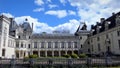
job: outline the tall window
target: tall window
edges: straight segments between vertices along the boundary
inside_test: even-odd
[[[117,35],[120,36],[120,31],[117,31]]]
[[[28,44],[28,48],[30,48],[30,44]]]
[[[81,49],[83,47],[82,43],[81,45]]]
[[[71,48],[71,42],[68,42],[68,48]]]
[[[45,42],[41,42],[41,48],[44,48],[45,44],[44,46]]]
[[[5,56],[5,49],[2,49],[2,56]]]
[[[97,41],[101,40],[99,39],[101,38],[97,37]]]
[[[99,42],[98,45],[98,51],[101,51],[101,48]]]
[[[6,45],[6,41],[7,33],[7,27],[4,27],[4,34],[3,45],[4,47]]]
[[[58,48],[58,42],[55,42],[55,48]]]
[[[77,42],[74,42],[74,48],[77,48]]]
[[[23,42],[21,42],[21,48],[23,48]]]
[[[51,42],[48,42],[48,48],[51,48]]]
[[[37,42],[34,42],[34,48],[37,48]]]
[[[61,42],[61,48],[64,48],[65,46],[65,42]]]
[[[106,38],[108,39],[109,38],[107,33]]]
[[[19,48],[19,42],[16,42],[16,48]]]

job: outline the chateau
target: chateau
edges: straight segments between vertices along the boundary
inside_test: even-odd
[[[113,15],[108,18],[107,19],[103,18],[100,19],[100,22],[96,22],[96,25],[91,25],[91,29],[90,32],[91,32],[89,37],[88,38],[85,42],[83,48],[84,53],[89,54],[94,54],[102,56],[107,55],[120,55],[120,12],[116,13],[117,14],[113,13],[111,14]]]
[[[43,33],[37,34],[39,33],[33,33],[33,23],[31,27],[28,21],[27,20],[27,19],[23,22],[24,23],[20,25],[16,24],[15,20],[12,18],[7,18],[6,16],[2,15],[0,17],[0,57],[3,58],[13,58],[11,57],[19,58],[23,58],[30,55],[35,54],[36,54],[40,57],[55,57],[62,56],[66,54],[74,54],[72,53],[79,54],[81,51],[81,47],[79,45],[82,45],[83,43],[81,44],[80,42],[80,38],[79,36],[75,36],[75,34],[71,34],[66,32],[64,33],[59,33],[55,32],[51,34]],[[84,38],[86,38],[82,41],[86,41],[84,40],[87,39],[87,35],[88,34],[84,34],[83,37]],[[85,31],[85,33],[86,33],[86,29],[81,31]]]
[[[46,33],[33,33],[33,25],[35,24],[30,24],[32,25],[31,27],[29,23],[26,18],[25,20],[23,23],[23,24],[18,25],[14,19],[12,18],[7,18],[6,16],[2,15],[0,17],[0,57],[3,58],[13,58],[11,57],[19,58],[23,58],[30,55],[35,54],[36,54],[40,57],[55,57],[62,56],[66,54],[74,54],[72,53],[78,54],[82,53],[100,55],[107,55],[105,54],[114,55],[120,55],[120,12],[116,13],[113,13],[112,16],[106,19],[105,18],[101,18],[100,22],[97,22],[96,25],[92,25],[90,30],[88,32],[87,27],[87,26],[84,22],[83,26],[80,25],[74,34],[66,33],[58,33],[54,32],[50,34]]]

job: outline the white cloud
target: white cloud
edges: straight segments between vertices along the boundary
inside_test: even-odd
[[[34,24],[33,29],[35,33],[39,33],[43,32],[52,33],[52,32],[57,30],[58,31],[64,30],[68,30],[71,32],[69,33],[74,33],[77,29],[79,25],[79,21],[78,21],[74,19],[70,20],[67,22],[63,24],[57,25],[59,26],[52,27],[45,23],[41,22],[39,22],[37,18],[34,18],[30,16],[22,16],[20,17],[16,17],[15,20],[18,24],[22,24],[25,20],[27,17],[29,24],[30,22],[30,26],[33,22]],[[73,26],[74,26],[74,27],[73,28]]]
[[[33,2],[39,6],[43,5],[44,3],[44,1],[42,0],[36,0]]]
[[[45,13],[45,14],[54,15],[58,17],[58,18],[62,18],[67,16],[67,14],[66,10],[60,10],[54,11],[56,10],[51,10],[46,12]]]
[[[68,0],[71,6],[76,7],[78,11],[77,12],[78,15],[81,19],[81,21],[86,21],[88,25],[95,24],[96,24],[96,21],[100,21],[98,20],[102,17],[107,18],[112,15],[112,12],[116,12],[115,13],[119,11],[120,11],[120,8],[117,6],[120,6],[119,2],[120,4],[120,0],[101,0],[103,1],[99,0]]]
[[[47,0],[47,2],[51,3],[52,1],[51,0]]]
[[[70,15],[76,15],[76,12],[75,11],[69,10],[68,13]]]
[[[50,4],[48,6],[50,9],[58,7],[58,5]]]
[[[59,31],[64,30],[68,30],[71,32],[69,33],[74,33],[77,29],[79,25],[79,21],[78,21],[74,19],[70,20],[67,22],[63,24],[59,24],[58,26],[52,27],[47,24],[43,22],[39,22],[37,18],[34,18],[30,16],[27,16],[15,17],[11,14],[9,13],[1,13],[8,16],[6,17],[14,17],[17,24],[22,24],[25,20],[27,18],[30,25],[32,25],[32,22],[34,24],[33,27],[34,33],[40,33],[44,32],[51,33],[54,31],[58,31],[57,30]],[[74,27],[73,28],[73,26],[74,26]]]
[[[60,4],[61,2],[64,6],[67,2],[67,0],[60,0]]]
[[[37,8],[33,10],[33,12],[37,12],[44,11],[44,8]]]
[[[1,15],[4,15],[9,18],[14,18],[14,16],[12,14],[8,13],[1,13]]]

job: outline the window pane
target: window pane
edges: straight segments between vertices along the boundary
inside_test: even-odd
[[[34,48],[37,48],[37,42],[34,42]]]
[[[48,48],[51,48],[51,42],[48,42]]]
[[[55,48],[58,48],[58,42],[55,42]]]
[[[77,48],[77,42],[74,42],[74,48]]]
[[[71,48],[71,42],[68,42],[68,48]]]
[[[63,41],[61,44],[61,48],[64,48],[65,43]]]
[[[45,48],[44,47],[45,42],[41,42],[41,48]]]

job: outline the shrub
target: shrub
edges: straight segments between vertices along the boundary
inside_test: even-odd
[[[28,61],[29,59],[29,57],[27,55],[25,58],[24,56],[24,61]]]
[[[78,55],[77,54],[73,54],[72,53],[71,58],[78,58]]]
[[[33,55],[29,55],[29,58],[38,58],[38,55],[34,54]]]
[[[83,53],[79,55],[79,58],[86,58],[87,56],[87,55]]]
[[[70,55],[68,54],[66,54],[62,57],[69,58],[70,58]]]

